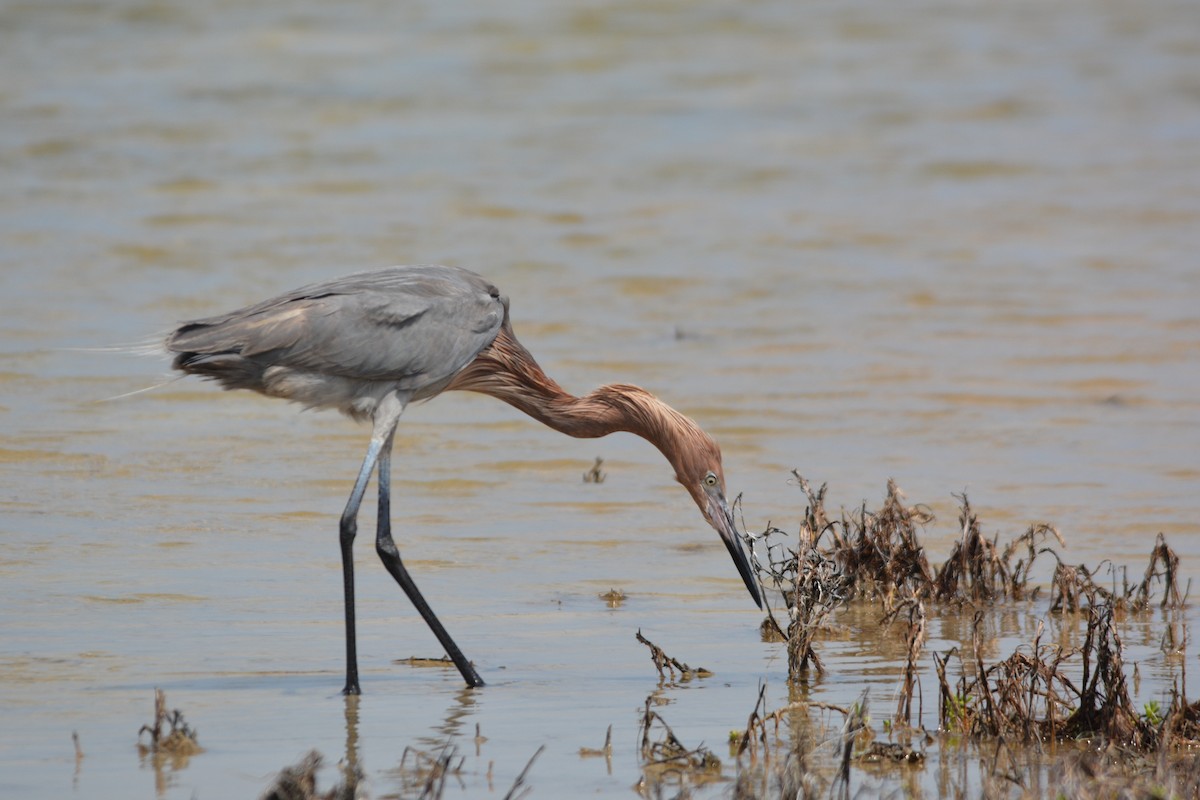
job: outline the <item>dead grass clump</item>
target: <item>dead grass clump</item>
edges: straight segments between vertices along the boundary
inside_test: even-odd
[[[702,743],[694,749],[685,747],[659,713],[651,709],[654,699],[652,695],[646,698],[643,715],[639,728],[643,777],[638,788],[642,794],[648,787],[660,791],[664,784],[672,783],[681,787],[680,796],[687,796],[687,787],[720,779],[722,767],[720,760]]]
[[[155,717],[152,723],[139,728],[137,747],[141,763],[149,766],[154,770],[156,791],[159,796],[164,795],[170,782],[170,774],[182,770],[187,767],[192,756],[203,752],[197,741],[197,733],[185,721],[181,712],[177,709],[168,712],[164,691],[155,689]],[[147,734],[147,741],[143,743],[143,734]],[[79,755],[77,750],[77,769],[79,764]]]
[[[1160,531],[1141,582],[1130,583],[1124,569],[1107,564],[1092,570],[1085,565],[1067,566],[1060,561],[1052,579],[1051,611],[1060,612],[1080,612],[1098,601],[1118,612],[1144,612],[1154,604],[1156,586],[1161,585],[1163,589],[1159,607],[1166,610],[1177,610],[1185,607],[1190,591],[1190,584],[1181,594],[1178,579],[1179,557],[1166,543],[1164,535]],[[1105,568],[1109,571],[1111,588],[1105,588],[1096,581],[1096,576]],[[1121,586],[1116,585],[1119,573]]]
[[[583,482],[596,484],[603,483],[607,475],[601,468],[604,460],[600,457],[596,457],[594,464],[588,471],[583,474]]]
[[[960,536],[947,560],[935,571],[919,539],[919,532],[934,519],[926,505],[909,505],[904,494],[890,478],[881,509],[870,512],[864,503],[855,513],[842,512],[839,519],[831,519],[825,507],[827,485],[815,490],[805,478],[793,470],[795,481],[806,494],[807,503],[794,548],[782,541],[788,534],[772,526],[750,541],[766,543],[766,563],[751,559],[762,584],[782,592],[789,606],[803,608],[805,602],[795,603],[796,590],[801,590],[810,605],[823,601],[821,595],[860,599],[881,599],[886,612],[908,598],[983,605],[1003,600],[1036,599],[1041,589],[1033,580],[1033,567],[1038,558],[1045,555],[1055,560],[1052,607],[1056,610],[1079,611],[1085,597],[1093,595],[1113,604],[1117,611],[1142,611],[1154,604],[1159,586],[1162,592],[1158,605],[1165,609],[1181,608],[1186,602],[1190,586],[1180,588],[1178,577],[1179,558],[1159,533],[1142,581],[1131,583],[1124,573],[1110,566],[1112,588],[1105,588],[1094,580],[1099,571],[1065,565],[1053,544],[1065,548],[1063,537],[1054,526],[1044,523],[1031,524],[1024,533],[1001,548],[998,535],[986,537],[966,494],[958,495]],[[820,580],[806,577],[816,569]],[[775,625],[781,636],[785,626]],[[798,585],[807,578],[808,587]]]
[[[761,584],[772,587],[782,593],[787,613],[786,625],[781,624],[771,605],[769,592],[764,592],[764,604],[768,614],[763,625],[763,637],[787,642],[789,677],[799,677],[811,668],[821,673],[824,665],[812,644],[832,611],[847,601],[850,581],[837,562],[818,547],[822,534],[835,528],[826,519],[823,503],[825,487],[815,492],[803,477],[794,473],[809,502],[794,547],[786,542],[787,533],[771,526],[758,538],[766,544],[766,564],[761,562],[751,546],[751,561]]]
[[[1170,609],[1181,608],[1186,602],[1188,591],[1180,595],[1177,578],[1180,558],[1166,543],[1163,533],[1159,532],[1142,582],[1137,586],[1133,599],[1133,610],[1141,610],[1149,607],[1151,600],[1151,585],[1161,581],[1163,585],[1163,597],[1159,604],[1161,608]]]
[[[322,765],[322,756],[315,750],[309,753],[295,765],[287,767],[280,771],[271,787],[262,795],[260,800],[354,800],[361,774],[348,775],[346,782],[337,784],[326,793],[318,793],[316,786],[316,774]]]
[[[939,724],[942,729],[974,737],[1001,738],[1026,742],[1057,739],[1064,734],[1067,719],[1075,708],[1078,693],[1069,679],[1060,669],[1064,661],[1075,652],[1061,647],[1041,644],[1042,625],[1030,647],[1020,646],[1006,659],[989,667],[983,661],[980,628],[983,615],[977,613],[973,625],[973,652],[966,658],[956,648],[943,655],[933,654],[939,682]],[[952,657],[958,657],[962,675],[953,687],[947,677],[947,665]]]
[[[1177,687],[1173,691],[1174,699],[1164,721],[1163,730],[1164,743],[1177,748],[1200,749],[1200,701],[1188,705],[1185,694],[1184,696]]]
[[[847,581],[833,561],[822,554],[811,541],[802,538],[797,548],[788,550],[782,560],[774,560],[782,548],[777,544],[771,544],[768,551],[771,560],[768,572],[771,581],[783,590],[787,613],[786,626],[780,623],[768,597],[763,598],[767,612],[762,628],[764,639],[787,642],[789,676],[796,679],[812,668],[818,673],[824,672],[823,664],[813,644],[831,612],[846,602]],[[765,536],[780,532],[776,529],[769,529]]]
[[[138,750],[144,756],[154,754],[186,759],[188,757],[204,751],[198,744],[196,731],[189,726],[178,709],[167,712],[165,694],[162,690],[155,689],[155,717],[153,722],[140,728],[138,734]],[[148,734],[148,743],[142,744],[142,734]]]
[[[1112,605],[1098,604],[1090,605],[1085,645],[1075,650],[1041,643],[1043,628],[1041,624],[1031,646],[1020,646],[1007,659],[987,667],[983,661],[980,628],[982,615],[977,613],[973,626],[973,648],[968,658],[960,655],[956,649],[934,659],[939,681],[939,721],[942,729],[968,735],[1026,742],[1094,738],[1116,746],[1142,752],[1152,750],[1160,743],[1160,727],[1135,711],[1126,682],[1119,635],[1114,624]],[[958,654],[962,675],[953,687],[946,675],[947,662]],[[1072,678],[1077,657],[1081,662],[1082,678],[1077,684]]]
[[[1111,605],[1113,594],[1097,585],[1094,580],[1094,573],[1084,565],[1070,566],[1059,562],[1052,578],[1051,589],[1052,593],[1050,611],[1055,612],[1063,612],[1076,613],[1085,608],[1089,598],[1102,597]]]
[[[888,618],[917,601],[986,604],[1001,599],[1023,599],[1037,594],[1029,585],[1033,562],[1044,552],[1059,557],[1044,541],[1051,537],[1063,543],[1058,531],[1050,525],[1036,524],[1002,550],[994,539],[985,539],[965,494],[959,497],[961,537],[949,559],[935,572],[919,539],[919,530],[933,520],[933,514],[923,505],[910,505],[894,480],[889,480],[883,504],[877,513],[862,506],[853,516],[843,512],[839,520],[831,520],[824,506],[827,486],[816,489],[798,472],[792,471],[796,482],[806,495],[807,503],[794,546],[783,530],[770,526],[752,542],[765,543],[765,563],[752,546],[752,563],[762,585],[777,589],[783,596],[788,614],[786,625],[777,619],[766,591],[767,617],[763,624],[763,639],[779,638],[788,644],[789,676],[795,678],[812,669],[821,674],[824,665],[813,643],[833,611],[851,599],[880,599]],[[898,709],[897,719],[911,719],[911,700],[914,692],[915,668],[911,663],[906,675],[905,708]],[[919,652],[922,637],[909,636],[909,645]]]
[[[896,608],[884,618],[883,623],[888,623],[907,611],[908,621],[905,637],[906,643],[906,660],[893,723],[893,727],[912,727],[912,701],[915,693],[921,690],[916,668],[926,639],[926,614],[923,602],[916,598],[912,598]],[[919,707],[918,718],[922,715]]]
[[[1042,523],[1032,525],[1021,535],[1001,549],[997,537],[986,538],[965,494],[959,495],[961,536],[947,561],[935,571],[919,539],[919,532],[934,519],[932,513],[923,505],[910,505],[894,480],[889,480],[883,504],[878,511],[869,511],[864,503],[853,515],[843,511],[839,520],[831,520],[824,506],[827,486],[814,490],[809,482],[794,471],[796,481],[805,493],[808,502],[794,548],[780,542],[785,533],[771,526],[756,539],[767,544],[766,565],[754,560],[761,582],[782,592],[790,607],[797,607],[793,597],[799,588],[811,604],[822,600],[821,595],[850,599],[881,599],[886,612],[910,598],[952,603],[986,604],[1001,599],[1026,599],[1036,597],[1039,588],[1031,584],[1032,564],[1044,553],[1058,560],[1058,553],[1045,542],[1052,538],[1062,547],[1063,539],[1055,527]],[[816,569],[821,580],[807,577]],[[797,585],[807,578],[809,587]]]
[[[907,505],[905,496],[893,480],[889,479],[883,505],[878,512],[870,512],[863,503],[854,518],[844,512],[839,523],[827,525],[832,541],[831,557],[836,561],[850,582],[854,596],[860,598],[885,597],[885,608],[890,606],[886,599],[898,595],[903,597],[926,594],[934,577],[924,549],[918,538],[918,530],[935,519],[927,507]],[[798,474],[797,478],[807,490],[807,485]],[[823,485],[819,497],[823,500],[825,489]]]
[[[598,598],[604,601],[609,609],[613,609],[618,608],[626,601],[627,597],[625,593],[621,590],[616,588],[611,588],[609,591],[598,595]]]
[[[1113,620],[1113,607],[1108,604],[1093,605],[1090,609],[1085,643],[1081,650],[1083,665],[1083,676],[1076,709],[1066,721],[1063,734],[1073,738],[1100,735],[1108,742],[1138,750],[1150,750],[1159,744],[1159,731],[1135,712],[1126,682],[1121,641]]]
[[[649,696],[645,703],[643,717],[640,724],[641,744],[640,751],[642,759],[647,767],[667,767],[674,770],[691,771],[711,771],[720,772],[720,760],[707,748],[702,744],[693,750],[684,746],[660,714],[652,709],[653,699]],[[653,740],[652,735],[656,722],[660,730],[659,738]]]
[[[1051,536],[1062,546],[1066,545],[1057,529],[1044,523],[1030,526],[1025,533],[1001,550],[998,545],[998,534],[989,540],[982,534],[977,517],[972,510],[966,493],[956,496],[960,504],[959,523],[961,534],[950,556],[938,571],[932,587],[932,594],[938,601],[981,604],[994,602],[999,599],[1021,599],[1036,596],[1038,589],[1029,587],[1032,566],[1038,555],[1048,553],[1058,560],[1057,552],[1042,543]],[[1026,557],[1011,561],[1023,549]]]
[[[812,644],[832,611],[845,602],[845,579],[833,561],[825,557],[812,545],[802,541],[800,547],[793,552],[795,575],[794,587],[791,596],[786,598],[788,606],[788,625],[784,636],[787,646],[789,677],[796,677],[807,672],[811,666],[818,674],[824,671],[823,663]],[[778,630],[779,625],[768,605],[768,615]]]

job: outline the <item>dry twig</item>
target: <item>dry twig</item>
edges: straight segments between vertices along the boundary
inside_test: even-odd
[[[664,671],[664,666],[670,675],[670,680],[674,681],[676,670],[680,673],[680,680],[687,681],[694,677],[703,678],[713,676],[712,672],[702,667],[694,668],[668,655],[659,647],[644,637],[639,629],[636,634],[637,640],[648,647],[651,652],[651,656],[661,680],[667,680],[667,675]]]

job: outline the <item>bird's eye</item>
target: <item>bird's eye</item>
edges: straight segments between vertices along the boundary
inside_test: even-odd
[[[713,487],[717,485],[717,476],[712,472],[708,472],[704,479],[705,485],[709,487]]]

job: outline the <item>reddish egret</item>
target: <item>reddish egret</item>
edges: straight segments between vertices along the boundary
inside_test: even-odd
[[[470,687],[484,683],[431,610],[404,567],[389,527],[390,454],[397,423],[407,404],[450,390],[469,390],[497,397],[550,427],[574,437],[599,437],[618,431],[632,432],[655,445],[672,465],[676,477],[723,540],[756,604],[762,602],[727,502],[719,447],[697,424],[641,388],[630,385],[607,385],[579,398],[568,393],[544,373],[511,331],[508,299],[483,277],[459,267],[409,266],[356,274],[304,287],[234,312],[184,323],[165,340],[176,369],[219,382],[226,389],[248,389],[315,408],[335,408],[355,419],[374,422],[370,445],[340,521],[340,542],[344,581],[347,665],[345,694],[358,694],[352,548],[357,529],[357,514],[372,472],[378,467],[377,554],[439,640]]]

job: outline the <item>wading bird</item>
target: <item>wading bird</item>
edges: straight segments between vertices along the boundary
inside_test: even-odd
[[[468,390],[499,398],[553,429],[575,437],[599,437],[618,431],[632,432],[655,445],[672,465],[676,476],[726,545],[749,592],[761,609],[762,601],[727,502],[719,447],[697,424],[641,388],[630,385],[607,385],[579,398],[568,393],[546,375],[512,333],[508,300],[494,285],[467,269],[443,266],[408,266],[355,274],[305,287],[236,311],[182,324],[165,339],[175,369],[219,382],[224,389],[247,389],[314,408],[335,408],[357,420],[372,420],[373,430],[367,453],[340,521],[340,545],[344,579],[347,669],[344,694],[358,694],[352,548],[357,529],[357,514],[372,472],[378,467],[377,554],[442,644],[469,687],[484,683],[424,600],[403,564],[391,534],[389,510],[391,451],[398,421],[407,404],[450,390]]]

